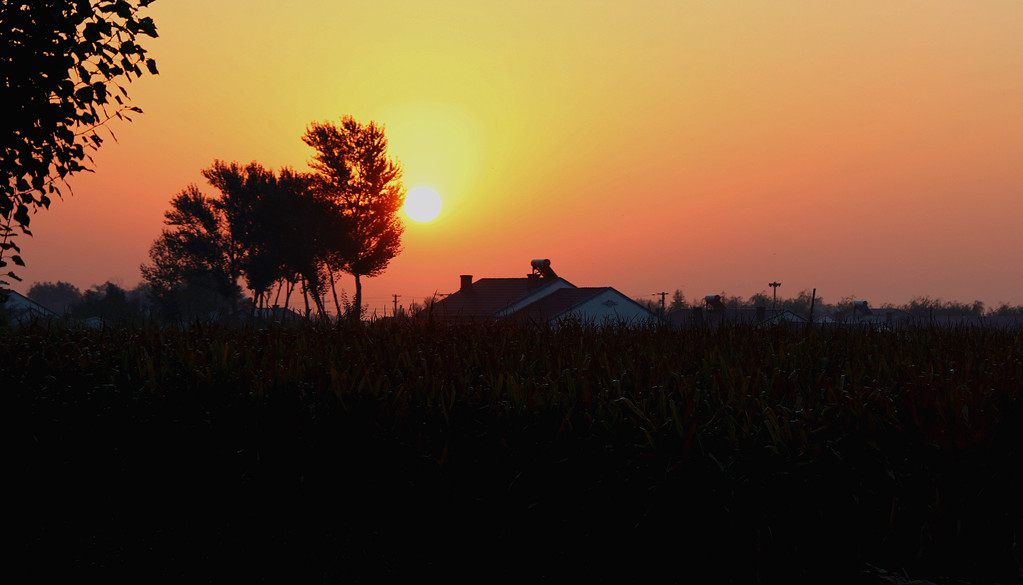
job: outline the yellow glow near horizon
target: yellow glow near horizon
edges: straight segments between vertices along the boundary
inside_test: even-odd
[[[366,292],[372,307],[393,307],[393,293],[416,299],[457,285],[457,274],[497,277],[519,275],[533,257],[550,257],[561,275],[578,285],[610,285],[631,296],[680,287],[690,298],[723,291],[748,297],[775,280],[791,295],[814,288],[831,301],[853,293],[874,303],[902,303],[918,294],[998,305],[1023,303],[1023,271],[1004,269],[1019,264],[1023,145],[1023,51],[1018,50],[1023,8],[1018,0],[972,3],[938,0],[922,12],[917,2],[855,2],[717,3],[660,0],[588,3],[585,11],[573,2],[484,3],[454,0],[341,3],[178,0],[150,6],[160,36],[145,45],[159,63],[160,75],[142,77],[125,89],[146,114],[110,126],[116,137],[95,154],[95,172],[74,177],[74,193],[32,220],[35,236],[18,241],[28,266],[18,271],[22,293],[34,282],[71,282],[82,289],[117,277],[134,287],[173,196],[192,182],[213,195],[200,171],[217,159],[305,171],[313,152],[301,139],[309,122],[336,121],[346,115],[385,126],[389,155],[401,163],[406,186],[428,186],[442,194],[443,210],[429,223],[408,217],[402,252]],[[309,22],[346,34],[310,32]]]
[[[440,213],[442,205],[441,199],[437,192],[428,187],[421,186],[412,189],[407,193],[404,209],[407,215],[412,219],[419,222],[427,222],[433,220]]]

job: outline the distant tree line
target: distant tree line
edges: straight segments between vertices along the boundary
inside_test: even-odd
[[[815,296],[811,290],[802,290],[793,298],[778,297],[776,301],[769,293],[762,291],[747,298],[740,296],[731,296],[724,292],[719,293],[720,300],[727,308],[749,308],[762,307],[788,311],[801,316],[809,316],[811,304],[815,316],[829,316],[840,318],[852,312],[855,299],[847,296],[836,303],[828,303],[820,296]],[[901,305],[886,303],[870,309],[894,309],[904,311],[918,318],[957,316],[1014,316],[1023,317],[1023,305],[1014,306],[1004,303],[995,308],[986,308],[983,302],[977,300],[971,303],[966,303],[932,298],[928,296],[918,296],[911,299],[908,303]],[[676,289],[672,295],[670,304],[666,303],[665,312],[669,314],[675,311],[703,306],[703,298],[694,304],[688,303],[680,289]],[[660,301],[646,298],[636,300],[655,313],[660,313],[661,307]]]
[[[150,262],[141,266],[142,276],[150,288],[155,311],[165,319],[180,319],[213,312],[238,311],[242,295],[241,282],[251,294],[250,312],[280,306],[288,307],[296,295],[301,297],[306,315],[326,316],[331,300],[335,314],[358,320],[363,312],[361,278],[379,275],[400,251],[403,226],[397,216],[405,197],[401,166],[386,155],[387,142],[382,128],[374,123],[362,124],[346,116],[339,125],[314,123],[309,126],[303,140],[316,150],[309,174],[285,168],[275,172],[255,162],[243,166],[218,160],[201,173],[217,193],[211,197],[192,184],[171,200],[171,209],[165,213],[165,228],[150,250]],[[355,278],[355,295],[351,301],[336,285],[342,273]]]
[[[120,323],[137,322],[149,318],[151,309],[149,287],[145,282],[130,290],[110,282],[94,286],[84,291],[68,282],[57,282],[35,282],[28,290],[26,296],[37,303],[61,316],[81,320],[97,319],[109,323]]]

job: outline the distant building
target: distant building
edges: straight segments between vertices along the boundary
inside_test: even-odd
[[[531,261],[533,272],[522,278],[482,278],[473,282],[471,275],[461,275],[459,290],[434,303],[423,312],[424,316],[449,322],[509,319],[539,323],[555,323],[570,321],[600,324],[610,322],[633,324],[656,319],[655,314],[612,287],[578,287],[556,274],[547,259]]]

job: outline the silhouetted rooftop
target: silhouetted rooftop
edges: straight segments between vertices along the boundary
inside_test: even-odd
[[[470,285],[434,303],[432,307],[432,315],[437,318],[456,319],[482,319],[495,317],[498,312],[529,294],[558,282],[568,284],[563,279],[499,278],[481,278]]]
[[[610,287],[579,287],[577,288],[562,288],[532,303],[516,312],[515,317],[537,322],[547,321],[569,311],[590,299],[606,291],[611,290]]]

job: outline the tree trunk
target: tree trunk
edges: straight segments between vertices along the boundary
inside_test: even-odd
[[[311,290],[310,292],[318,314],[318,318],[323,318],[325,315],[324,295],[319,290],[318,286]],[[314,280],[306,278],[306,282],[315,282]]]
[[[284,307],[286,308],[290,308],[290,297],[297,282],[289,281],[288,280],[287,284]]]
[[[360,275],[356,273],[354,274],[355,280],[355,289],[354,304],[352,314],[352,319],[357,322],[361,321],[362,290],[361,285]]]
[[[302,275],[302,292],[304,301],[305,311],[305,317],[308,319],[310,315],[311,311],[309,304],[309,296],[308,285],[305,277]]]
[[[331,281],[331,289],[336,309],[336,313],[337,319],[341,319],[343,314],[341,308],[336,291],[335,280],[335,276],[332,270],[328,269],[330,275]]]

